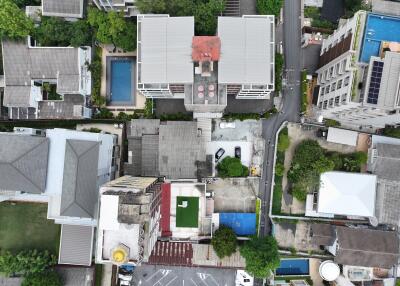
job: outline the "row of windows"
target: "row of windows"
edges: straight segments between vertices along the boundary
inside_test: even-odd
[[[338,62],[335,66],[331,66],[329,69],[325,70],[323,74],[321,72],[319,75],[319,82],[322,79],[328,80],[335,76],[338,76],[340,72],[341,73],[343,73],[345,71],[347,62],[347,59],[342,60],[344,61]]]
[[[335,103],[336,106],[338,106],[341,100],[342,103],[346,102],[347,98],[347,94],[343,94],[342,96],[337,96],[334,98],[329,99],[329,101],[327,100],[323,101],[323,102],[321,101],[318,106],[320,108],[327,109],[329,105],[329,107],[333,107]]]
[[[349,81],[350,77],[348,75],[344,80],[342,79],[338,81],[326,86],[325,88],[321,88],[321,92],[320,95],[322,96],[325,94],[329,94],[327,93],[332,92],[338,89],[342,88],[343,83],[345,87],[349,85]]]
[[[349,29],[346,33],[341,35],[339,40],[337,39],[332,43],[328,45],[328,46],[323,49],[323,53],[327,52],[330,49],[335,46],[339,43],[343,41],[345,37],[347,37],[352,31],[352,29]]]

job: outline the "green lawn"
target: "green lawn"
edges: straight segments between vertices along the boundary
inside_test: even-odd
[[[198,227],[198,220],[199,202],[199,198],[197,197],[184,197],[178,196],[177,198],[176,215],[176,227]],[[178,205],[182,205],[184,200],[185,201],[189,202],[186,208],[180,207],[178,207]]]
[[[58,253],[60,233],[60,225],[55,224],[53,220],[47,220],[47,204],[31,203],[22,203],[0,202],[0,250],[8,250],[14,252],[26,249],[48,250],[57,255]]]

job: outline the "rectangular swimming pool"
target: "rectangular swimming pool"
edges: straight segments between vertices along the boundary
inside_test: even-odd
[[[134,60],[126,58],[120,59],[113,58],[110,62],[110,79],[109,97],[110,105],[133,105],[134,87]]]
[[[370,57],[373,56],[378,56],[380,51],[381,41],[387,41],[400,42],[400,18],[383,15],[369,13],[367,17],[362,48],[361,53],[360,59],[362,62],[369,63]]]
[[[280,264],[280,265],[276,270],[276,275],[280,276],[284,276],[295,275],[295,276],[300,275],[309,275],[309,259],[303,259],[299,258],[301,259],[281,259]]]

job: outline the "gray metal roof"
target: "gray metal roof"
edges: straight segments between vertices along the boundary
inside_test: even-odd
[[[141,136],[145,134],[158,134],[159,131],[160,121],[159,119],[135,119],[130,122],[128,126],[129,126],[128,131],[128,136]]]
[[[9,106],[26,107],[30,105],[29,90],[32,79],[48,79],[57,80],[57,92],[68,93],[79,93],[79,75],[78,48],[71,48],[39,47],[29,48],[25,42],[2,41],[3,55],[3,63],[5,79],[5,86],[4,105]]]
[[[194,35],[194,17],[169,17],[166,15],[147,15],[143,17],[138,16],[140,41],[140,46],[138,58],[141,62],[139,71],[140,75],[140,83],[189,83],[193,82],[193,64],[191,56],[192,48],[192,39]]]
[[[315,245],[319,246],[323,245],[324,246],[332,246],[336,238],[335,229],[334,225],[319,223],[313,223],[311,226],[311,233],[312,241]]]
[[[39,194],[45,191],[47,174],[47,170],[49,146],[49,139],[44,137],[25,135],[15,135],[3,133],[0,133],[0,189],[12,191],[20,191]]]
[[[400,146],[398,145],[385,144],[381,143],[378,143],[375,145],[376,149],[376,159],[375,157],[374,162],[370,167],[373,174],[377,175],[379,179],[383,179],[390,180],[400,181],[399,173],[400,167]]]
[[[159,135],[143,135],[142,140],[142,154],[141,159],[142,163],[141,170],[141,175],[144,176],[152,176],[156,173],[159,168],[159,162],[158,164],[159,156]]]
[[[83,16],[83,8],[84,0],[42,0],[42,15],[47,16],[71,17],[82,18]]]
[[[61,230],[61,234],[59,256],[59,264],[81,265],[90,266],[92,262],[92,254],[93,238],[94,228],[89,226],[69,225],[63,224]]]
[[[398,2],[383,0],[372,0],[372,12],[377,13],[388,15],[400,16],[400,3]]]
[[[99,142],[76,140],[72,140],[68,139],[66,144],[64,164],[63,181],[61,201],[61,207],[60,214],[63,216],[80,217],[93,218],[98,197],[97,180],[99,149]]]
[[[391,181],[382,179],[378,179],[377,188],[376,200],[375,205],[376,218],[380,224],[388,224],[396,226],[400,226],[400,181]]]
[[[220,60],[218,64],[219,72],[218,79],[219,83],[242,84],[274,84],[274,70],[274,16],[243,16],[242,18],[236,17],[218,17],[218,35],[221,40],[221,53]]]
[[[160,175],[173,179],[188,178],[197,178],[197,165],[198,161],[206,161],[205,143],[197,127],[197,122],[192,121],[188,122],[180,122],[168,121],[167,124],[160,125],[159,144],[159,165]]]
[[[399,241],[396,232],[365,229],[357,229],[346,227],[337,227],[338,249],[336,254],[335,261],[340,264],[357,266],[374,267],[389,268],[398,263],[399,253]]]

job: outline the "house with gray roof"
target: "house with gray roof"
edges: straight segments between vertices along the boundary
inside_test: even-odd
[[[400,226],[400,210],[399,206],[400,202],[400,178],[399,174],[400,166],[400,140],[393,138],[387,138],[380,136],[373,136],[372,145],[369,151],[368,167],[368,171],[376,175],[378,179],[377,183],[375,215],[380,224],[386,224],[394,226]]]
[[[61,17],[68,18],[83,18],[84,8],[84,0],[42,0],[42,15],[45,16]]]
[[[87,99],[91,92],[91,74],[87,67],[91,60],[91,47],[76,48],[72,47],[32,47],[23,41],[19,42],[4,40],[2,44],[5,87],[3,103],[9,110],[9,118],[14,119],[41,119],[64,118],[91,118],[91,110],[86,107]]]
[[[157,119],[147,120],[141,119],[131,120],[131,122],[128,126],[128,162],[125,163],[125,174],[133,176],[165,176],[171,179],[196,178],[203,177],[212,172],[212,155],[206,155],[205,145],[207,143],[202,135],[202,129],[198,121],[173,121],[161,122]]]

